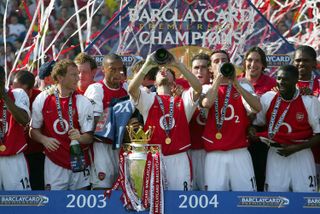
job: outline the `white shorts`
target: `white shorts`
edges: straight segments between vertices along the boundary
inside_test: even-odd
[[[44,174],[45,186],[45,190],[75,190],[80,189],[86,187],[90,185],[90,167],[87,167],[84,171],[80,172],[72,172],[72,170],[64,168],[54,163],[47,157],[45,157]]]
[[[320,192],[320,164],[317,164],[316,162],[316,170],[317,178],[318,192]]]
[[[115,150],[112,149],[112,145],[110,144],[98,143],[94,143],[93,145],[94,159],[94,168],[92,174],[92,187],[95,188],[111,188],[115,182],[118,177],[119,163],[119,149]]]
[[[186,152],[175,154],[173,155],[163,156],[163,160],[164,166],[166,185],[164,185],[167,190],[190,190],[191,188],[191,173],[190,160]]]
[[[310,149],[305,149],[295,153],[287,157],[280,156],[277,152],[277,149],[273,147],[270,147],[267,158],[266,177],[265,190],[272,192],[285,192],[289,191],[298,192],[313,192],[317,190],[317,186],[316,171],[313,155]]]
[[[243,148],[226,151],[216,151],[208,152],[205,159],[205,183],[207,190],[214,191],[256,191],[256,185],[251,157],[247,149],[248,148]]]
[[[190,153],[192,165],[192,190],[205,190],[204,175],[204,170],[206,151],[203,149],[200,149],[196,150],[190,150]]]
[[[27,162],[23,153],[21,153],[16,155],[10,156],[0,156],[0,190],[31,190],[29,179],[29,175]]]

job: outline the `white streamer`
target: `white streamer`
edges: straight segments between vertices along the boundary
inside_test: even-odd
[[[6,83],[7,81],[7,63],[6,48],[6,21],[8,6],[9,0],[7,0],[4,13],[3,22],[3,31],[4,47],[4,53],[5,51],[4,58],[4,63],[5,75],[6,73],[5,77]],[[7,86],[8,88],[8,84],[7,82]]]
[[[74,4],[76,17],[77,23],[78,28],[82,27],[81,26],[79,14],[78,9],[79,11],[78,7],[77,0],[74,0]],[[82,32],[80,31],[78,31],[79,40],[81,51],[82,53],[84,50],[83,43]]]
[[[19,60],[20,56],[22,52],[20,50],[24,49],[24,48],[29,37],[33,29],[33,27],[31,26],[33,26],[36,19],[37,14],[40,8],[40,4],[39,3],[36,9],[33,18],[29,28],[23,43],[18,53],[13,65],[12,69],[10,73],[15,69]],[[7,82],[7,86],[9,86],[9,82]]]

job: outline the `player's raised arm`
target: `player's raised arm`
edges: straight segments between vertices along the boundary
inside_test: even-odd
[[[152,54],[149,54],[145,62],[139,71],[130,82],[128,88],[128,92],[131,96],[134,101],[137,102],[139,98],[139,88],[143,81],[145,76],[149,72],[151,68],[156,67],[157,65],[152,59]]]
[[[188,81],[190,85],[194,90],[193,99],[196,100],[199,98],[202,91],[202,87],[201,84],[194,74],[187,69],[184,64],[180,62],[175,59],[171,62],[171,66],[172,66],[178,69]]]

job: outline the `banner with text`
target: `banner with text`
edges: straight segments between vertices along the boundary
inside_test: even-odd
[[[320,209],[320,193],[285,193],[239,192],[221,192],[169,191],[165,191],[165,214],[184,214],[201,213],[205,214],[218,213],[235,213],[242,214],[265,213],[281,214],[288,213],[302,213],[306,214],[313,213],[319,213]],[[71,214],[84,214],[129,213],[123,206],[120,200],[121,191],[115,191],[112,195],[110,199],[104,197],[103,191],[4,191],[0,191],[0,213],[21,214],[19,213],[30,214],[35,214],[39,213],[54,214],[60,213]]]
[[[117,53],[121,55],[136,55],[144,57],[160,47],[165,47],[175,54],[179,59],[189,65],[191,57],[195,54],[201,52],[210,53],[210,51],[217,49],[223,49],[228,51],[231,57],[232,62],[239,65],[242,63],[242,58],[245,52],[252,46],[259,46],[271,57],[267,58],[272,66],[279,65],[287,63],[288,58],[288,54],[294,50],[293,45],[289,44],[286,40],[274,27],[254,6],[249,0],[131,0],[112,18],[98,37],[87,47],[87,51],[92,55],[98,55],[110,53]],[[285,57],[276,57],[280,55]]]

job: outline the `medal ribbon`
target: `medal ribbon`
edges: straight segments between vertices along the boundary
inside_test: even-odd
[[[218,94],[217,97],[215,100],[215,113],[216,127],[218,131],[220,131],[222,127],[223,123],[225,119],[225,115],[226,111],[230,98],[231,91],[232,87],[232,85],[233,84],[229,83],[227,89],[226,96],[224,100],[223,107],[222,106],[220,121],[219,119],[219,115],[218,98]]]
[[[276,103],[272,112],[270,121],[269,122],[268,131],[268,135],[269,139],[273,139],[273,138],[278,131],[289,109],[291,104],[291,101],[289,104],[283,112],[280,117],[278,121],[275,126],[274,125],[277,113],[278,113],[279,108],[281,103],[281,98],[280,94],[277,99]],[[296,94],[296,92],[294,96],[295,98]],[[274,126],[274,129],[273,127]]]
[[[58,114],[59,124],[60,122],[61,128],[65,131],[67,131],[63,121],[62,110],[59,98],[59,94],[58,89],[55,89],[54,93],[56,101],[56,103]],[[69,121],[70,129],[74,128],[73,127],[73,121],[72,100],[72,95],[70,95],[68,103],[68,109]]]
[[[315,79],[314,74],[312,74],[311,79],[309,83],[309,87],[313,94],[314,79],[314,77]]]
[[[205,120],[206,122],[207,118],[207,113],[205,108],[199,108],[199,112],[201,119]]]
[[[170,131],[170,127],[171,129],[173,119],[174,111],[174,97],[172,96],[170,97],[169,114],[169,124],[168,124],[165,116],[165,112],[164,105],[161,98],[158,96],[156,96],[160,106],[160,108],[164,117],[163,124],[163,125],[165,129],[166,136],[169,137]]]

